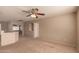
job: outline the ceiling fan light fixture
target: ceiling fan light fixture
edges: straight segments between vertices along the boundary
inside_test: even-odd
[[[27,11],[25,10],[21,11],[24,12],[28,13],[28,15],[26,17],[38,18],[39,15],[44,16],[46,14],[38,12],[40,10],[37,8],[33,8]]]
[[[31,17],[36,18],[36,15],[34,14],[32,14]]]

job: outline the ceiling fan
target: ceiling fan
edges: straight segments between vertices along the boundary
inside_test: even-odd
[[[28,11],[24,10],[21,11],[24,12],[28,14],[26,17],[30,17],[29,16],[31,17],[38,18],[38,15],[44,16],[46,14],[42,13],[37,12],[40,10],[37,8],[33,8],[29,10]]]

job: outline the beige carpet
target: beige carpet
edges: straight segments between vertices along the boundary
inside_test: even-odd
[[[47,42],[40,39],[36,39],[24,37],[21,37],[19,41],[17,43],[3,47],[0,47],[0,52],[5,52],[12,53],[16,52],[14,53],[19,52],[17,53],[21,52],[25,53],[23,52],[35,52],[33,53],[40,52],[52,52],[50,53],[55,52],[76,52],[76,49],[71,47],[66,46],[58,44],[52,43]]]

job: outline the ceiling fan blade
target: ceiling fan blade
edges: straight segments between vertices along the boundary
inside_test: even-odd
[[[39,11],[38,7],[37,9],[36,7],[35,10]]]
[[[37,13],[37,15],[43,15],[44,16],[46,14],[42,13]]]
[[[31,14],[30,14],[25,17],[27,17],[31,16]]]
[[[31,12],[23,10],[22,11],[22,12],[29,13]]]

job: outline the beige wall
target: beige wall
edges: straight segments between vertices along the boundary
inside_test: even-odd
[[[39,20],[39,22],[40,28],[39,26],[40,30],[40,38],[47,41],[52,42],[58,43],[70,46],[75,47],[76,45],[76,14],[65,14],[67,15],[58,16],[53,18],[52,16],[52,18],[44,19]]]
[[[77,15],[77,49],[79,52],[79,10],[78,8]]]

